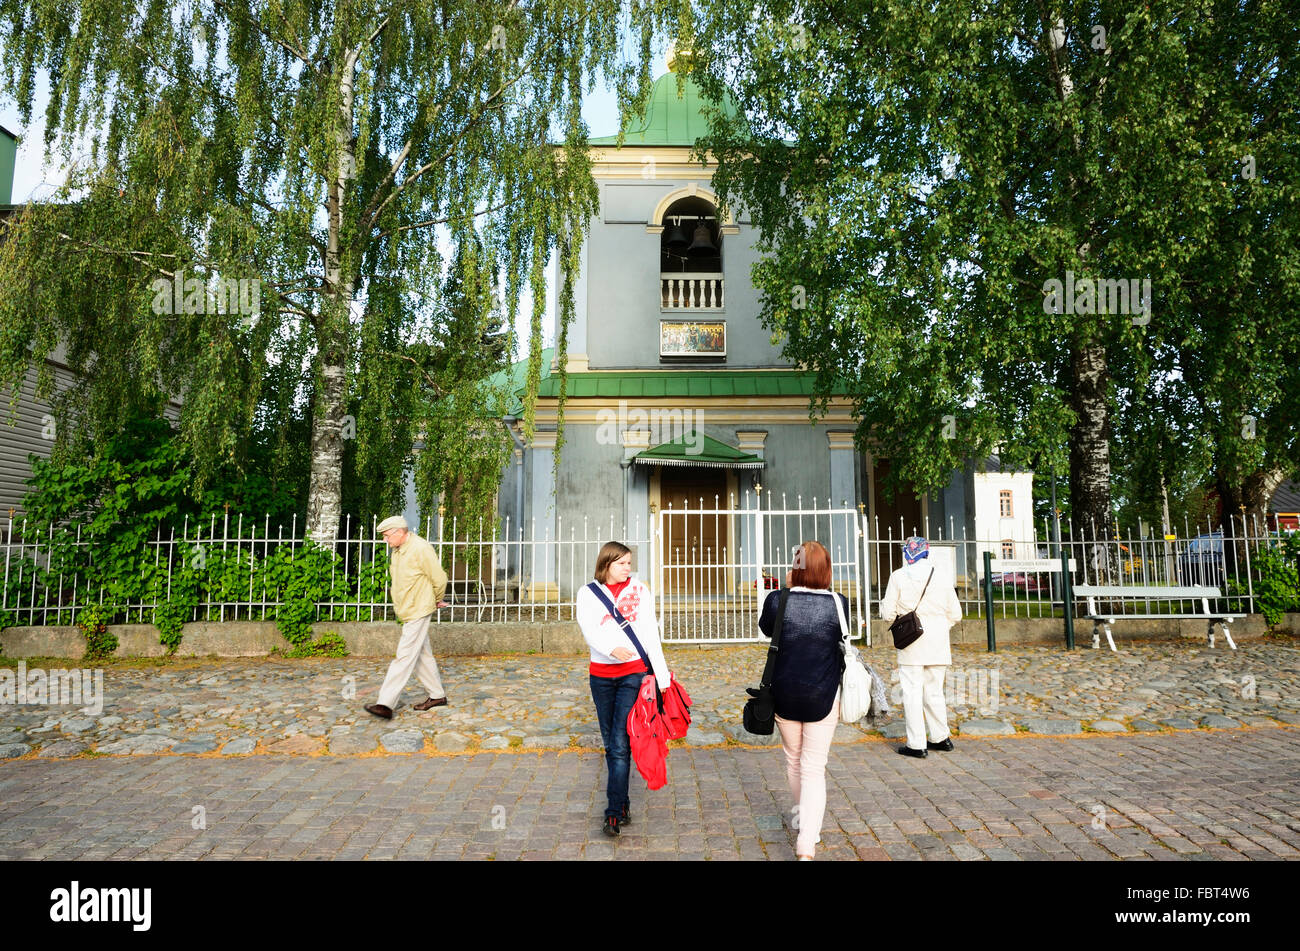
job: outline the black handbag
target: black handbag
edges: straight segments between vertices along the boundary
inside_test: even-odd
[[[924,633],[923,628],[915,609],[896,618],[890,626],[890,630],[896,649],[901,650],[911,645]],[[918,609],[934,573],[933,567],[916,605]]]
[[[774,700],[771,689],[771,681],[772,671],[781,633],[789,589],[784,587],[780,591],[772,639],[760,684],[757,688],[745,688],[751,698],[745,704],[742,714],[742,722],[745,730],[756,735],[771,735],[775,728]]]

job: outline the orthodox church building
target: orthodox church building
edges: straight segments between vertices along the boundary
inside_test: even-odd
[[[681,91],[670,57],[668,72],[656,80],[645,119],[630,121],[621,149],[612,135],[590,139],[593,174],[600,191],[600,212],[592,219],[575,287],[575,319],[570,328],[563,444],[558,472],[554,467],[559,380],[553,360],[541,383],[534,438],[517,449],[503,476],[498,502],[502,522],[522,527],[524,539],[614,538],[647,541],[660,531],[665,588],[673,588],[672,565],[709,561],[725,567],[692,580],[694,590],[722,595],[747,582],[737,564],[789,565],[789,545],[811,535],[851,549],[854,542],[830,515],[788,520],[788,530],[755,537],[753,520],[721,513],[755,509],[846,510],[867,515],[894,539],[913,532],[976,537],[973,466],[955,473],[949,486],[934,494],[902,492],[891,501],[879,488],[891,461],[854,448],[855,421],[848,398],[833,397],[825,414],[809,422],[812,376],[789,364],[759,322],[760,295],[749,279],[759,234],[745,215],[720,214],[710,179],[715,166],[690,160],[691,147],[708,129],[699,88],[687,77]],[[553,563],[551,554],[513,575],[567,598],[590,577],[590,568]],[[647,578],[651,553],[635,547],[638,570]]]

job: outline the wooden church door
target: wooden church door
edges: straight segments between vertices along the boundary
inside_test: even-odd
[[[715,595],[726,591],[724,564],[734,561],[728,545],[727,516],[699,512],[727,508],[726,470],[709,468],[663,467],[660,480],[661,509],[667,511],[671,507],[672,514],[663,518],[663,557],[665,594],[671,596]]]

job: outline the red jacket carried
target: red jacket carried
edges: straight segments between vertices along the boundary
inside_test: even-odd
[[[689,708],[692,702],[689,696],[676,679],[672,677],[668,690],[663,693],[664,717],[667,723],[668,739],[679,739],[685,737],[691,722]]]
[[[638,693],[638,697],[628,715],[627,728],[632,755],[638,769],[652,791],[666,785],[667,740],[684,737],[690,724],[689,707],[692,701],[674,677],[662,695],[664,708],[661,712],[656,689],[656,680],[653,674],[648,674],[643,680]]]

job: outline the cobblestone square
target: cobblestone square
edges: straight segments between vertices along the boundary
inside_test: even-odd
[[[651,793],[633,773],[633,822],[616,841],[601,835],[604,771],[578,657],[448,658],[443,664],[451,705],[416,714],[410,689],[393,722],[374,720],[359,709],[382,675],[384,662],[370,658],[306,662],[218,660],[107,668],[104,709],[97,717],[58,707],[5,707],[0,732],[0,859],[621,859],[792,860],[788,793],[780,750],[736,742],[743,690],[761,666],[762,648],[670,649],[670,663],[695,700],[693,732],[717,731],[724,739],[712,745],[678,744],[669,755],[669,785]],[[1001,685],[994,715],[1012,734],[965,736],[962,719],[991,715],[953,705],[956,750],[919,761],[897,756],[885,722],[848,728],[837,736],[827,768],[828,801],[818,860],[1272,860],[1300,858],[1300,650],[1257,640],[1234,652],[1164,644],[1129,646],[1119,653],[1039,648],[954,652],[954,667],[998,669]],[[1067,709],[1081,718],[1081,733],[1050,735],[1027,732],[1026,723]],[[1234,727],[1142,730],[1143,724],[1177,716],[1230,718]],[[1087,728],[1121,696],[1136,710],[1119,731]],[[383,738],[401,730],[419,737],[418,752],[390,752]],[[449,730],[467,738],[461,752],[444,753],[436,741]],[[889,651],[878,647],[863,653],[888,678]],[[524,740],[545,734],[564,739],[553,748],[531,749]],[[78,750],[51,755],[75,731]],[[1229,691],[1248,677],[1268,690]],[[355,678],[356,697],[341,696],[347,677]],[[192,749],[196,734],[212,738],[208,749]],[[141,737],[164,737],[170,746],[141,744]]]

